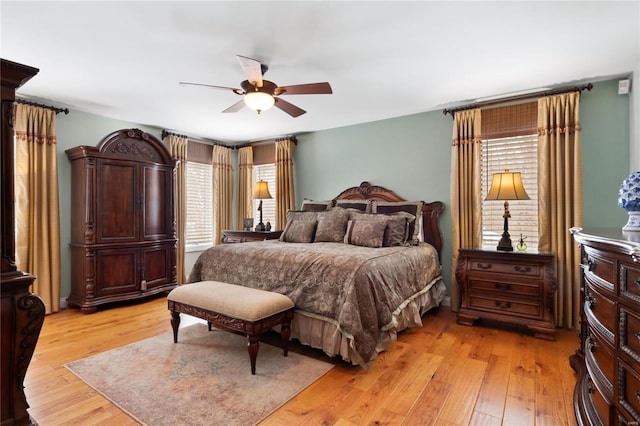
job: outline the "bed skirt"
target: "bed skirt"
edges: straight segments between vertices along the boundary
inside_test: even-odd
[[[369,363],[365,363],[355,350],[353,346],[353,337],[341,330],[337,322],[323,316],[300,310],[296,310],[291,325],[291,338],[295,338],[304,344],[322,350],[331,357],[339,356],[344,360],[355,365],[359,365],[366,368],[380,352],[384,351],[397,340],[397,333],[405,329],[422,326],[422,315],[431,309],[440,305],[446,295],[446,288],[441,277],[438,277],[420,292],[405,300],[393,314],[392,322],[382,327],[376,347],[376,352]]]

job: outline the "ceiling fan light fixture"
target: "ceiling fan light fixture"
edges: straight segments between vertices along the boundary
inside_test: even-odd
[[[245,104],[251,109],[255,111],[259,114],[264,111],[268,110],[270,108],[274,105],[275,101],[274,97],[268,93],[259,91],[253,91],[245,94],[244,99]]]

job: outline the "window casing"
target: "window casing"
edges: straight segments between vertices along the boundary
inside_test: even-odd
[[[507,169],[512,172],[521,172],[524,187],[530,198],[529,200],[509,200],[509,209],[511,216],[509,220],[509,232],[514,248],[522,234],[528,247],[534,249],[538,248],[538,199],[537,172],[538,168],[537,155],[537,134],[526,135],[482,140],[481,166],[482,210],[482,246],[497,246],[503,232],[504,218],[504,201],[485,200],[494,173],[501,173]]]
[[[268,185],[269,191],[273,198],[264,200],[262,209],[263,223],[270,222],[272,231],[278,229],[276,221],[276,170],[275,163],[269,164],[253,165],[254,186],[255,188],[255,182],[262,180],[266,181]],[[260,213],[258,210],[260,200],[253,200],[254,222],[254,226],[259,223]]]
[[[187,251],[196,251],[205,249],[213,245],[213,168],[211,164],[207,164],[187,161],[186,166],[186,218],[185,243]]]

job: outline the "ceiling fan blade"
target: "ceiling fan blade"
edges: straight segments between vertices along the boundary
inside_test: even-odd
[[[244,107],[245,104],[244,99],[242,99],[229,107],[223,111],[221,112],[226,113],[233,113],[237,112]]]
[[[180,82],[179,83],[180,86],[197,86],[211,88],[215,89],[228,90],[232,91],[238,94],[243,94],[243,91],[240,89],[222,86],[211,85],[207,84],[198,83]]]
[[[308,94],[332,94],[332,88],[328,82],[323,82],[319,83],[315,83],[295,85],[286,86],[278,87],[275,92],[279,95],[285,95]]]
[[[262,87],[263,83],[262,82],[262,67],[260,62],[254,59],[238,55],[237,54],[237,58],[249,82],[258,87]]]
[[[301,115],[306,113],[306,111],[282,99],[275,97],[275,106],[295,118]]]

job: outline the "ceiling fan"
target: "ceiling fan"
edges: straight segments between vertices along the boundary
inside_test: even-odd
[[[284,100],[279,96],[286,95],[332,94],[332,88],[328,82],[314,83],[284,86],[279,86],[268,80],[263,79],[263,75],[267,72],[268,66],[261,63],[257,60],[242,56],[236,56],[247,78],[240,83],[242,89],[198,83],[180,82],[180,86],[201,86],[215,89],[230,90],[244,98],[223,111],[223,113],[230,113],[237,112],[245,105],[254,110],[259,114],[274,106],[275,106],[295,118],[307,112],[306,111]]]

